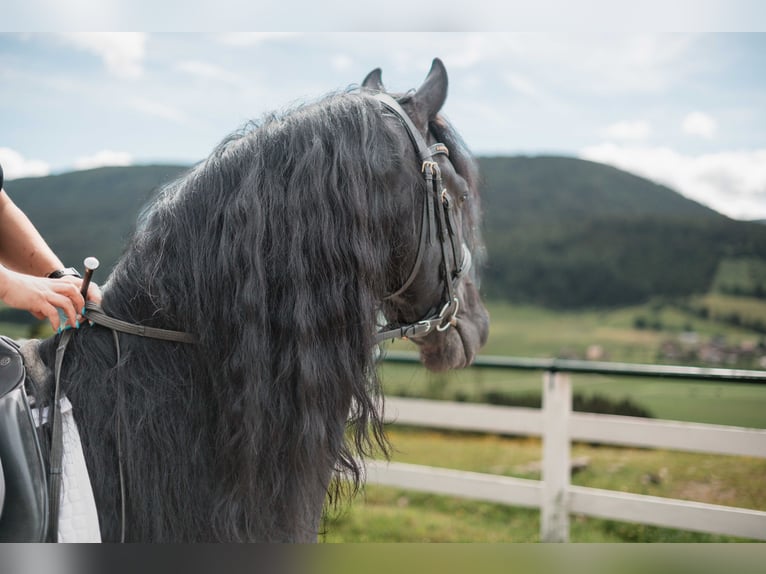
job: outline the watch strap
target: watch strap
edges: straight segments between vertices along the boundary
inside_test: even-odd
[[[63,269],[55,270],[48,274],[47,277],[53,279],[58,279],[65,276],[73,276],[78,278],[82,278],[81,274],[74,268],[71,267]]]

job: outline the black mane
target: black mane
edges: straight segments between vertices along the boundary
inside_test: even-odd
[[[119,540],[120,498],[116,437],[120,434],[126,490],[127,539],[157,542],[311,540],[317,535],[317,505],[331,480],[333,498],[346,485],[359,486],[361,470],[358,458],[377,449],[387,452],[382,423],[382,398],[373,358],[375,321],[381,298],[396,287],[408,270],[392,269],[392,250],[415,249],[414,189],[422,182],[407,137],[380,113],[377,103],[363,93],[340,93],[253,124],[225,139],[206,160],[163,189],[143,216],[140,226],[104,288],[103,309],[112,316],[137,323],[194,333],[200,341],[194,346],[120,335],[121,360],[117,365],[113,334],[98,326],[77,331],[66,357],[64,381],[80,428],[105,540]],[[447,124],[439,123],[440,136],[457,146],[451,159],[467,178],[476,173],[470,159]],[[42,356],[51,365],[54,339],[44,342]],[[331,469],[353,480],[332,480]]]

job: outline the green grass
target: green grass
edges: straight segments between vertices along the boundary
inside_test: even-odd
[[[367,486],[364,493],[349,507],[327,521],[325,525],[325,535],[320,539],[325,542],[471,542],[478,541],[490,543],[511,542],[533,542],[537,540],[539,527],[539,513],[533,510],[469,501],[451,497],[439,496],[376,486]]]
[[[339,511],[331,511],[325,525],[324,542],[539,542],[539,511],[371,485],[351,503]],[[744,457],[712,456],[701,454],[574,444],[571,456],[589,460],[587,468],[573,476],[572,484],[650,495],[766,510],[766,460]],[[394,447],[392,460],[531,479],[540,479],[541,444],[538,439],[501,437],[469,433],[443,432],[392,427],[388,432]],[[730,542],[739,540],[729,537],[598,519],[575,515],[570,520],[570,539],[574,542]]]
[[[748,329],[723,323],[714,317],[700,318],[672,305],[655,303],[635,307],[603,311],[558,312],[527,306],[490,303],[491,333],[483,354],[537,357],[584,357],[589,347],[599,344],[605,353],[603,360],[645,363],[658,363],[658,347],[664,341],[692,328],[701,338],[722,337],[731,344],[758,341],[760,336]],[[327,519],[325,542],[535,542],[539,540],[539,511],[370,485],[349,507]],[[571,456],[588,458],[588,467],[572,477],[573,484],[649,495],[766,510],[766,460],[752,458],[575,444]],[[628,398],[649,410],[656,418],[766,428],[766,386],[608,376],[580,375],[572,377],[574,392],[602,394],[618,400]],[[540,440],[391,427],[389,432],[395,450],[392,460],[539,480]],[[381,370],[385,393],[448,399],[459,395],[472,400],[492,389],[517,394],[541,392],[542,376],[540,372],[469,369],[441,374],[428,373],[421,366],[382,363]],[[574,542],[733,542],[735,538],[577,516],[570,517],[570,539]],[[722,306],[722,313],[746,304],[748,313],[766,312],[766,302],[714,295],[707,299]],[[645,317],[653,328],[635,329],[636,317]],[[411,344],[402,341],[393,345],[396,350],[415,350]]]
[[[718,319],[722,319],[733,314],[737,314],[744,320],[754,321],[759,320],[766,325],[766,300],[750,297],[733,296],[716,293],[694,298],[692,304],[701,305],[708,309],[711,317]]]
[[[491,319],[489,339],[481,354],[534,357],[585,357],[588,348],[597,345],[602,347],[606,360],[641,363],[655,363],[658,359],[658,348],[663,341],[690,330],[704,338],[721,337],[732,343],[757,342],[761,336],[746,328],[724,324],[712,318],[700,318],[669,303],[657,302],[611,310],[558,311],[533,306],[494,302],[488,305]],[[737,311],[766,319],[766,301],[749,298],[710,296],[709,301],[716,304],[716,309]],[[636,317],[645,317],[651,325],[661,325],[662,329],[635,329]],[[412,344],[397,342],[391,348],[412,349]]]
[[[732,383],[689,382],[676,380],[594,375],[572,375],[573,391],[588,396],[598,394],[617,401],[627,399],[647,409],[655,418],[682,421],[760,428],[766,428],[766,386]],[[416,365],[385,365],[381,368],[385,394],[453,400],[457,395],[475,401],[485,392],[498,390],[512,395],[541,394],[543,374],[534,372],[469,369],[459,372],[435,375]]]
[[[505,303],[493,303],[488,306],[491,318],[490,339],[482,353],[487,354],[540,357],[563,356],[584,356],[587,349],[594,345],[602,346],[609,360],[631,362],[656,363],[658,346],[664,340],[691,329],[704,337],[719,336],[732,342],[757,341],[760,336],[747,329],[724,324],[713,319],[702,319],[684,311],[669,303],[654,302],[648,304],[611,310],[556,311],[530,306],[517,306]],[[766,318],[766,301],[747,298],[720,297],[716,299],[723,307],[724,301],[730,305],[741,304],[743,312]],[[662,330],[647,329],[636,330],[635,319],[640,316],[646,317],[650,323],[662,324]]]
[[[491,320],[490,338],[482,354],[539,357],[584,357],[589,346],[600,345],[605,355],[603,360],[656,364],[658,347],[666,338],[678,336],[691,320],[700,337],[720,336],[733,343],[758,341],[760,336],[746,329],[721,324],[713,320],[698,320],[670,305],[648,304],[643,306],[606,311],[557,312],[529,306],[514,306],[502,303],[489,305]],[[655,418],[761,428],[766,428],[766,385],[702,382],[595,375],[576,375],[572,377],[574,391],[588,395],[599,394],[618,401],[626,398],[648,409]],[[513,394],[541,393],[542,373],[530,371],[471,369],[432,375],[420,366],[383,363],[380,370],[386,394],[448,399],[460,396],[473,401],[489,390]],[[656,317],[664,326],[664,331],[636,330],[632,319],[639,314]],[[413,351],[415,347],[411,343],[397,342],[389,348]]]
[[[24,325],[20,325],[15,323],[0,323],[0,334],[4,335],[13,339],[17,339],[24,338],[28,337],[29,327]]]
[[[752,293],[759,289],[763,290],[766,286],[766,261],[755,258],[725,258],[719,264],[711,288],[712,292],[728,293],[735,292]]]

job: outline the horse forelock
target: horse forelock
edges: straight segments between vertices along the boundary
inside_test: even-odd
[[[114,469],[113,421],[119,412],[125,450],[129,538],[161,540],[302,540],[314,538],[328,480],[337,472],[351,479],[334,481],[331,495],[341,495],[344,485],[358,486],[362,470],[357,460],[375,449],[388,452],[382,426],[381,395],[373,361],[376,310],[385,287],[391,237],[402,233],[397,218],[412,208],[397,204],[396,193],[412,170],[402,169],[412,158],[401,158],[403,134],[387,125],[374,102],[364,95],[343,93],[280,115],[269,116],[226,139],[209,157],[159,194],[110,279],[102,305],[112,315],[144,324],[189,331],[200,337],[199,346],[180,346],[123,336],[121,365],[114,369],[111,336],[96,328],[73,347],[71,388],[85,425],[104,424],[108,440],[92,431],[83,438],[92,463]],[[115,479],[111,470],[94,480],[95,491],[114,502]],[[84,368],[91,354],[98,352],[104,368]],[[108,533],[114,535],[116,516],[100,515]]]

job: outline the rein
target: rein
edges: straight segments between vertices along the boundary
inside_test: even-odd
[[[425,178],[427,195],[424,199],[419,244],[415,261],[408,277],[400,288],[382,300],[390,300],[402,295],[413,283],[420,269],[426,248],[437,232],[441,247],[445,292],[444,301],[422,319],[413,323],[385,328],[376,334],[376,343],[398,338],[415,338],[424,336],[434,330],[445,331],[451,326],[456,326],[459,307],[459,300],[456,294],[457,284],[470,268],[472,255],[464,242],[458,249],[456,232],[455,209],[443,181],[438,163],[434,159],[436,155],[450,155],[447,146],[440,142],[429,146],[399,103],[389,95],[381,92],[372,96],[399,119],[412,142],[421,164],[421,172]],[[449,255],[450,248],[452,253],[452,266]],[[458,251],[462,257],[458,261]]]
[[[52,408],[51,435],[51,444],[49,462],[49,507],[48,540],[57,542],[61,489],[63,450],[63,426],[59,404],[61,391],[60,386],[61,370],[65,353],[74,331],[68,330],[61,335],[56,351],[54,367],[54,388]],[[120,362],[121,355],[118,332],[166,341],[193,344],[197,343],[197,338],[190,333],[144,326],[120,320],[107,315],[100,306],[92,302],[86,302],[84,317],[91,322],[110,329],[113,335],[117,356],[117,363]],[[121,541],[125,542],[125,523],[126,517],[124,476],[123,476],[119,413],[116,423],[119,476],[120,480],[122,524]]]
[[[119,332],[155,339],[192,344],[197,343],[197,339],[194,335],[184,332],[150,327],[132,323],[114,318],[106,314],[100,306],[92,302],[87,302],[85,307],[86,311],[85,318],[94,323]]]

